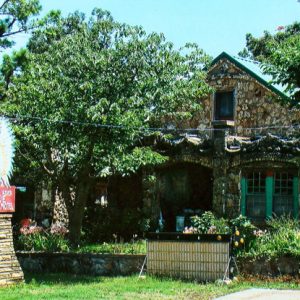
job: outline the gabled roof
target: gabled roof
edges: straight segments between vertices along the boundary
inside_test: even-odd
[[[222,59],[226,59],[243,71],[245,72],[252,77],[257,81],[268,89],[282,98],[288,98],[288,96],[278,89],[264,79],[260,76],[258,75],[236,59],[225,52],[223,52],[215,58],[211,63],[211,67],[215,65],[216,63]]]

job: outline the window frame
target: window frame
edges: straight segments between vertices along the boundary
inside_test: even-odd
[[[265,185],[265,198],[266,204],[265,202],[266,207],[265,212],[265,218],[268,219],[272,217],[274,212],[273,209],[274,202],[274,198],[275,190],[274,192],[275,180],[275,173],[288,173],[292,175],[293,181],[292,185],[293,187],[292,193],[293,201],[293,209],[292,214],[295,219],[299,219],[299,180],[298,175],[291,171],[281,170],[277,170],[275,171],[265,171],[266,176]],[[258,172],[263,172],[260,170],[253,170],[242,175],[241,182],[241,213],[243,216],[247,216],[247,191],[248,181],[247,174]]]
[[[213,120],[216,121],[234,121],[236,116],[236,93],[235,89],[230,89],[232,90],[220,90],[215,92],[213,98]],[[232,93],[232,117],[224,118],[217,117],[217,94],[221,94],[224,93]]]

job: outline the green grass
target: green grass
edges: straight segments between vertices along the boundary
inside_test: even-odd
[[[235,282],[230,285],[219,285],[214,283],[204,284],[200,284],[163,278],[163,279],[148,277],[139,280],[137,276],[125,277],[98,277],[78,276],[66,274],[46,274],[40,275],[26,274],[26,283],[16,286],[4,288],[0,288],[0,300],[27,299],[45,299],[49,300],[58,299],[105,299],[109,300],[128,299],[174,299],[178,300],[183,299],[199,299],[204,300],[211,299],[217,296],[226,294],[240,290],[253,287],[264,287],[268,288],[293,289],[299,288],[299,281],[295,280],[284,282],[286,279],[268,282],[255,279],[251,279]]]
[[[144,240],[139,240],[132,243],[99,243],[82,245],[80,248],[76,249],[76,252],[83,253],[96,253],[117,254],[146,254],[146,241]]]

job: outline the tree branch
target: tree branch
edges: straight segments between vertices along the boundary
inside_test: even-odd
[[[44,170],[45,170],[47,174],[52,175],[50,176],[54,175],[54,171],[52,169],[52,171],[47,168],[45,164],[42,163],[42,166]]]
[[[12,0],[5,0],[0,7],[0,10],[3,9],[3,8],[7,3],[11,1]]]
[[[27,29],[21,29],[16,31],[8,33],[2,35],[1,38],[10,36],[16,34],[23,32],[27,31],[25,30]]]
[[[9,25],[8,24],[8,29],[9,29],[13,26],[17,19],[15,18],[13,18],[13,19]]]

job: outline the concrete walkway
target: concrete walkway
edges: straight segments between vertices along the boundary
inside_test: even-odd
[[[299,300],[300,298],[300,290],[287,290],[265,289],[249,289],[247,290],[241,291],[217,298],[214,300]]]

